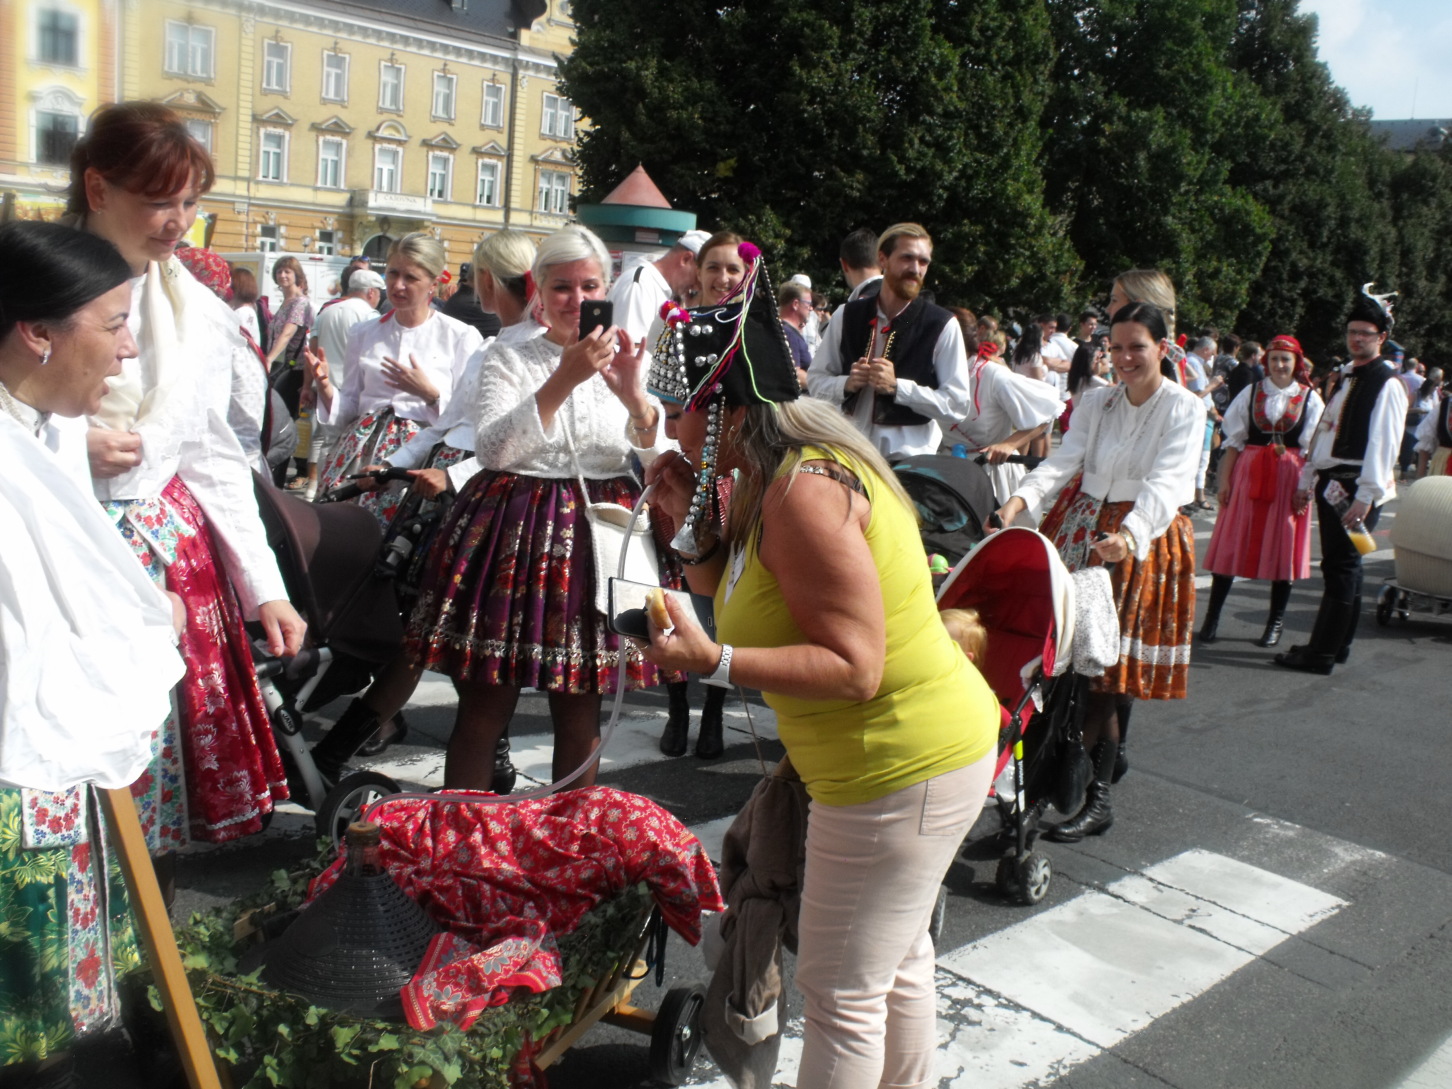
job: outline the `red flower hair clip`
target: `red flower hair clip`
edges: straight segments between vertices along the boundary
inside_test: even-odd
[[[689,323],[691,319],[688,311],[671,300],[667,300],[660,308],[660,316],[671,328],[684,323]]]

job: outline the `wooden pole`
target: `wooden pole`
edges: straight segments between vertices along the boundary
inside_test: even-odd
[[[129,787],[98,790],[103,813],[115,839],[115,845],[140,930],[140,936],[162,998],[167,1019],[191,1089],[221,1089],[221,1083],[184,970]]]

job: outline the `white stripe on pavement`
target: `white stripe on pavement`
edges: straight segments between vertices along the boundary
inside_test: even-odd
[[[1395,1089],[1445,1089],[1452,1084],[1452,1036],[1446,1041],[1403,1080]]]

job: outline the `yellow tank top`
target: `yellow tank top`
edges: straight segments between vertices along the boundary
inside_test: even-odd
[[[808,448],[805,460],[835,460],[853,471],[864,486],[872,509],[866,537],[878,573],[886,614],[886,657],[881,687],[870,701],[808,700],[776,693],[763,693],[766,703],[777,713],[780,736],[812,799],[826,805],[847,805],[863,803],[973,763],[994,748],[999,720],[998,702],[979,673],[952,640],[937,615],[926,558],[913,514],[895,499],[878,476],[846,456]],[[736,646],[765,647],[796,645],[807,641],[786,607],[775,576],[761,564],[755,539],[735,546],[715,598],[718,639]]]

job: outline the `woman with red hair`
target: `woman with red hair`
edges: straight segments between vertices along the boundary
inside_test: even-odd
[[[1266,629],[1256,645],[1270,648],[1278,643],[1293,580],[1309,576],[1310,534],[1309,503],[1294,501],[1306,450],[1325,406],[1320,396],[1310,386],[1309,369],[1298,340],[1291,336],[1278,336],[1269,343],[1265,380],[1242,390],[1223,415],[1224,451],[1217,474],[1219,511],[1204,565],[1213,575],[1209,607],[1198,637],[1203,644],[1217,641],[1219,615],[1235,577],[1272,581],[1271,607]]]
[[[101,107],[73,152],[68,207],[70,224],[110,241],[132,269],[130,323],[140,356],[125,360],[91,419],[87,441],[95,495],[152,580],[182,597],[188,615],[180,640],[187,671],[174,693],[172,713],[153,739],[153,766],[132,786],[152,852],[167,852],[194,838],[217,843],[260,830],[274,803],[288,797],[285,774],[256,681],[244,620],[260,621],[272,654],[297,653],[306,626],[290,604],[258,513],[251,466],[228,422],[234,372],[258,366],[232,311],[185,269],[174,253],[196,219],[198,200],[215,178],[211,160],[174,112],[156,103],[128,102]]]

